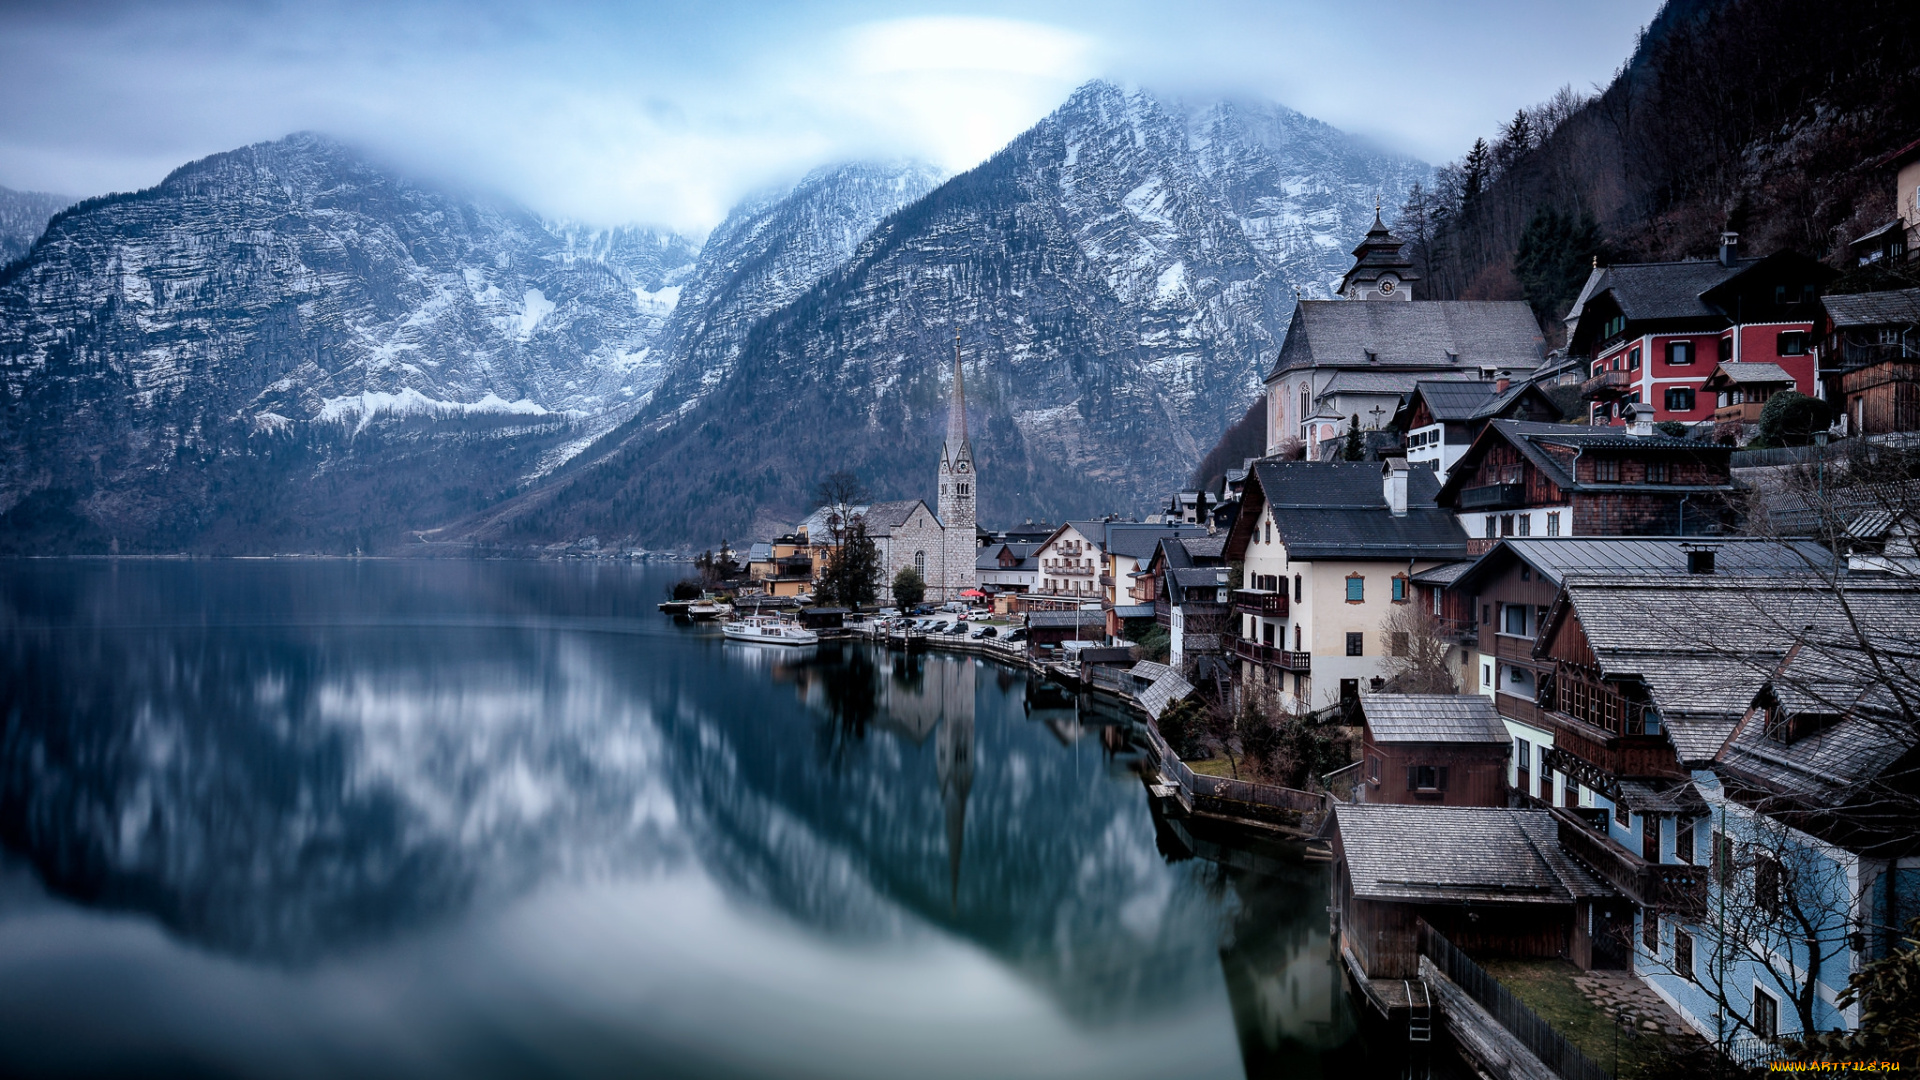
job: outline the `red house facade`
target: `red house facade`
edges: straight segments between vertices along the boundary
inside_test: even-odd
[[[1654,421],[1711,422],[1718,400],[1704,385],[1720,364],[1766,363],[1778,365],[1792,377],[1795,390],[1811,395],[1820,393],[1812,340],[1820,314],[1818,293],[1834,273],[1814,260],[1786,251],[1760,258],[1742,258],[1735,234],[1725,234],[1719,259],[1596,267],[1568,316],[1570,354],[1588,359],[1588,378],[1582,386],[1593,424],[1624,423],[1627,407],[1640,402],[1654,407]]]

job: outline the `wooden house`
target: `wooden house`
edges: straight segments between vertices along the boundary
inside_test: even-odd
[[[1796,379],[1778,364],[1761,362],[1733,363],[1719,364],[1703,386],[1703,391],[1714,399],[1713,421],[1716,439],[1736,443],[1745,443],[1747,432],[1757,426],[1766,402],[1774,395],[1796,389]]]
[[[1515,419],[1542,422],[1558,422],[1564,414],[1534,381],[1515,381],[1504,372],[1492,380],[1419,380],[1393,420],[1393,426],[1404,434],[1405,455],[1410,464],[1429,464],[1443,477],[1490,420]]]
[[[1476,555],[1504,537],[1715,534],[1722,531],[1729,514],[1728,500],[1734,491],[1730,470],[1731,447],[1657,433],[1643,415],[1625,430],[1499,420],[1490,422],[1448,475],[1434,499],[1438,505],[1456,515]]]
[[[1848,433],[1872,435],[1920,430],[1920,288],[1869,293],[1836,295],[1823,298],[1825,322],[1818,349],[1822,376],[1828,388],[1827,398],[1844,411]]]
[[[1359,698],[1364,740],[1361,794],[1364,802],[1461,806],[1504,807],[1508,804],[1507,765],[1512,740],[1489,699],[1481,695],[1399,694],[1362,693]]]
[[[1584,969],[1620,965],[1613,949],[1595,947],[1594,927],[1604,932],[1618,922],[1620,906],[1612,890],[1559,848],[1556,823],[1544,811],[1477,807],[1410,806],[1342,803],[1335,806],[1332,839],[1340,950],[1357,972],[1370,980],[1419,978],[1418,925],[1424,920],[1460,948],[1476,956],[1564,957]]]

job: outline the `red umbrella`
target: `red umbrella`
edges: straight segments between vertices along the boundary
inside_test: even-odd
[[[963,591],[961,595],[965,597],[985,597],[987,594],[977,589]]]

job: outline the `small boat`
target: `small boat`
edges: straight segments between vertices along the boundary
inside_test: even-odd
[[[809,645],[818,643],[818,634],[791,621],[769,616],[755,615],[740,620],[730,621],[723,625],[724,636],[732,640],[788,645]]]
[[[723,599],[704,594],[700,599],[689,604],[685,613],[692,619],[698,621],[714,621],[730,613],[730,609]]]

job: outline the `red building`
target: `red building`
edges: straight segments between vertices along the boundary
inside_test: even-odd
[[[1762,258],[1742,258],[1736,234],[1724,234],[1719,259],[1597,266],[1568,315],[1569,355],[1587,358],[1589,378],[1583,385],[1593,423],[1623,423],[1627,406],[1641,402],[1655,407],[1654,421],[1711,422],[1718,400],[1703,385],[1720,364],[1775,363],[1792,377],[1796,391],[1816,396],[1819,390],[1812,339],[1819,313],[1818,294],[1833,272],[1816,261],[1792,252],[1778,252]]]

